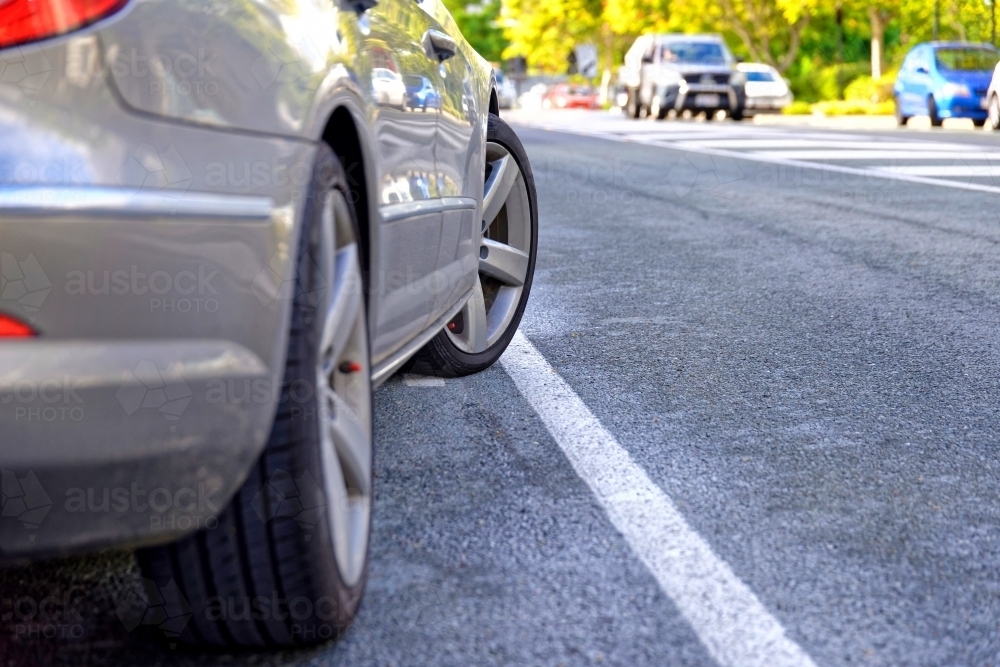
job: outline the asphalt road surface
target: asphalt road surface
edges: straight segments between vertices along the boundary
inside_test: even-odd
[[[516,342],[497,367],[467,379],[442,381],[398,376],[376,392],[376,498],[369,586],[359,619],[340,642],[301,652],[197,656],[157,643],[122,620],[119,604],[139,579],[131,554],[112,552],[0,571],[0,664],[255,665],[820,665],[1000,665],[1000,135],[979,131],[840,131],[724,123],[630,121],[600,113],[553,113],[522,118],[518,129],[534,166],[540,210],[540,253],[531,301]],[[48,613],[27,613],[46,598]]]

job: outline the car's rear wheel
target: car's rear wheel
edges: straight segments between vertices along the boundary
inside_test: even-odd
[[[988,113],[987,120],[991,129],[995,131],[1000,129],[1000,99],[995,93],[991,95],[988,106]]]
[[[323,144],[315,161],[298,252],[287,359],[276,417],[265,450],[250,471],[244,485],[218,517],[218,523],[172,544],[141,550],[138,555],[150,598],[181,597],[172,603],[191,612],[173,632],[182,643],[233,647],[302,645],[337,637],[355,617],[366,580],[372,489],[371,383],[367,324],[357,226],[344,171],[331,150]]]
[[[943,124],[943,120],[940,116],[934,97],[930,96],[927,103],[928,107],[928,115],[930,119],[930,123],[932,127],[941,127]]]
[[[526,154],[515,132],[498,117],[491,114],[488,123],[483,210],[483,230],[478,273],[472,296],[454,319],[415,356],[408,367],[415,372],[446,377],[455,377],[478,372],[492,365],[505,350],[517,329],[527,302],[532,281],[537,248],[537,203],[532,171]]]

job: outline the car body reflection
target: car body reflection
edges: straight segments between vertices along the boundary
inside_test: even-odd
[[[406,97],[406,88],[399,74],[387,68],[380,67],[372,69],[372,84],[375,101],[379,106],[388,106],[403,109]]]
[[[430,79],[424,76],[416,75],[406,75],[403,80],[406,88],[407,103],[410,109],[414,110],[419,109],[425,112],[429,109],[441,109],[441,96]]]

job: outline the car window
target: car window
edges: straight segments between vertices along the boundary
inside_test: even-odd
[[[420,76],[412,75],[408,75],[403,77],[404,82],[406,86],[416,88],[422,87],[423,81]]]
[[[992,70],[1000,58],[1000,54],[995,50],[983,48],[937,48],[935,52],[936,65],[938,69],[948,71],[983,71]]]
[[[772,73],[765,71],[750,71],[746,73],[747,81],[766,82],[771,82],[776,80]]]
[[[708,64],[727,64],[729,60],[729,55],[722,45],[717,43],[693,42],[669,42],[661,46],[661,62]]]

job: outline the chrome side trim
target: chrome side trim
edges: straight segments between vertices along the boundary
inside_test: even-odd
[[[150,217],[203,218],[241,220],[269,220],[274,208],[274,201],[269,197],[205,193],[174,190],[155,190],[102,187],[70,186],[13,186],[0,188],[0,213],[34,217],[93,216],[146,218]]]
[[[426,329],[415,337],[389,358],[383,361],[372,369],[372,381],[373,389],[381,385],[412,356],[442,330],[450,320],[454,318],[473,294],[474,289],[470,289],[453,307]]]
[[[478,203],[476,199],[464,197],[443,197],[433,199],[382,205],[379,209],[383,222],[390,222],[418,215],[454,210],[475,209]]]

